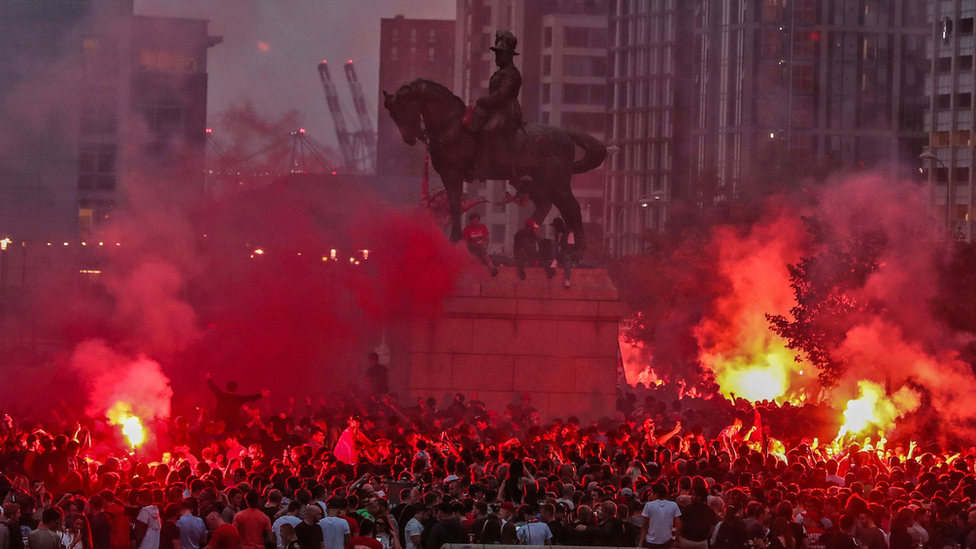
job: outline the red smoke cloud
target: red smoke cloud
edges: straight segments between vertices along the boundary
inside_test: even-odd
[[[168,418],[173,392],[169,385],[169,380],[158,363],[142,355],[131,358],[110,349],[104,341],[90,340],[77,346],[73,352],[70,361],[72,367],[85,387],[89,401],[84,413],[92,417],[102,417],[113,407],[123,402],[133,414],[143,419]]]
[[[684,268],[680,249],[669,259],[680,267],[660,268],[662,272],[684,276],[685,281],[662,281],[662,289],[677,288],[704,297],[700,304],[691,299],[673,300],[679,307],[657,313],[662,318],[693,318],[697,310],[702,318],[687,328],[694,336],[697,348],[692,361],[714,376],[722,391],[757,400],[767,398],[817,401],[823,398],[842,411],[848,400],[859,397],[858,381],[870,381],[882,387],[887,383],[893,392],[905,387],[895,405],[895,415],[909,415],[920,398],[931,403],[936,414],[950,422],[976,419],[976,408],[966,396],[976,390],[972,366],[960,358],[960,352],[974,335],[954,332],[940,318],[933,304],[939,289],[939,268],[951,249],[939,235],[939,223],[929,218],[918,185],[872,175],[836,179],[816,188],[802,200],[772,199],[756,222],[714,227],[704,244],[692,244],[705,253],[695,260],[696,269]],[[770,330],[765,314],[787,315],[796,302],[790,283],[788,266],[823,249],[804,228],[802,217],[814,218],[840,235],[872,233],[884,236],[879,268],[845,298],[875,306],[852,317],[850,330],[831,353],[849,367],[836,388],[821,394],[812,365],[794,361],[797,352],[787,349],[787,342]],[[673,364],[660,364],[665,374]],[[696,304],[694,308],[680,308],[684,304]],[[685,375],[694,379],[693,369]]]

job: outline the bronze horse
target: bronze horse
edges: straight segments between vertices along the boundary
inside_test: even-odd
[[[508,158],[493,158],[489,172],[489,179],[512,180],[527,176],[531,178],[528,193],[536,207],[531,217],[539,224],[543,223],[553,205],[558,209],[568,228],[574,232],[580,251],[586,247],[579,204],[570,188],[571,176],[598,168],[607,156],[607,148],[595,138],[587,134],[539,124],[527,124],[509,148],[514,153]],[[451,239],[458,242],[461,238],[461,203],[463,181],[473,181],[479,141],[478,134],[465,130],[462,123],[466,108],[464,102],[443,85],[426,79],[417,79],[402,86],[392,95],[384,92],[385,105],[396,124],[404,141],[412,147],[419,139],[427,144],[433,168],[440,174],[449,202],[452,226]],[[576,145],[585,152],[581,160],[575,160]]]

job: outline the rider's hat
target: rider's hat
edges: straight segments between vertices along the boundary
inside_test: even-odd
[[[517,39],[511,31],[505,30],[498,30],[495,34],[495,45],[489,49],[496,52],[505,51],[509,52],[515,55],[520,55],[515,51],[518,42]]]

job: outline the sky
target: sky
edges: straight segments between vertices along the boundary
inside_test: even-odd
[[[211,48],[208,60],[209,84],[208,124],[217,128],[220,114],[230,106],[250,100],[261,115],[272,118],[294,108],[302,114],[305,127],[310,137],[329,146],[336,146],[335,133],[316,67],[323,60],[354,61],[374,123],[378,105],[379,35],[381,19],[403,14],[407,18],[430,19],[455,19],[456,0],[135,0],[136,15],[201,18],[210,20],[210,35],[223,36],[223,43]],[[332,77],[337,84],[347,124],[355,128],[355,113],[343,70],[332,70]]]

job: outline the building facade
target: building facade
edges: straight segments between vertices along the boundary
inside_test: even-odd
[[[645,70],[640,63],[616,62],[612,79],[613,143],[620,142],[621,151],[611,169],[611,222],[608,234],[615,255],[645,251],[647,231],[660,231],[675,200],[709,201],[763,195],[811,176],[846,169],[886,169],[900,176],[915,170],[926,138],[922,122],[925,108],[924,77],[929,68],[923,51],[930,28],[925,22],[925,4],[917,0],[697,0],[688,3],[671,0],[616,0],[611,18],[611,43],[620,56],[661,40],[661,64],[651,57]],[[641,80],[648,82],[647,104],[654,102],[653,81],[673,75],[673,86],[659,93],[664,110],[658,131],[653,119],[643,131],[638,118],[626,126],[627,109],[640,108]],[[641,20],[672,17],[657,29],[653,23],[642,33]],[[650,173],[642,174],[642,160],[648,163]],[[662,153],[652,152],[659,142]],[[639,151],[645,143],[652,151]]]
[[[392,94],[403,84],[420,77],[435,81],[450,87],[454,85],[455,55],[455,20],[431,20],[409,19],[399,15],[394,18],[381,20],[379,85],[381,90]],[[383,103],[383,96],[380,92],[378,100],[377,175],[383,177],[405,174],[412,174],[414,181],[418,180],[423,168],[424,152],[422,147],[409,147],[405,145],[392,119],[386,113]]]
[[[929,108],[925,115],[925,124],[929,134],[929,152],[936,157],[925,159],[929,188],[930,214],[942,224],[953,237],[971,240],[974,236],[972,217],[974,203],[972,170],[976,162],[976,149],[972,145],[974,113],[972,96],[974,87],[974,17],[976,13],[976,0],[953,0],[944,2],[929,2],[928,21],[931,26],[927,54],[930,64],[930,72],[926,77],[925,86]]]
[[[492,47],[496,30],[511,29],[519,41],[516,63],[523,76],[520,98],[524,122],[551,124],[592,134],[601,140],[605,138],[607,78],[607,0],[457,0],[455,92],[469,104],[486,95],[491,74],[496,70]],[[511,191],[507,181],[467,182],[465,192],[470,196],[486,198],[492,203],[483,208],[483,221],[491,232],[491,251],[495,253],[511,253],[514,234],[531,214],[531,206],[522,209],[513,204],[503,204],[505,192]],[[599,169],[573,177],[573,190],[580,203],[584,222],[602,222],[605,170]],[[549,218],[559,216],[555,209]],[[543,237],[548,228],[542,227]]]
[[[621,255],[642,251],[645,231],[662,229],[667,213],[666,202],[674,196],[673,190],[687,187],[687,144],[692,81],[692,10],[690,4],[679,0],[612,0],[610,10],[610,92],[609,99],[610,123],[608,141],[620,151],[609,156],[609,174],[606,192],[606,239],[610,254]]]
[[[98,237],[104,222],[129,198],[134,188],[158,189],[191,205],[202,197],[207,95],[207,50],[221,40],[208,36],[207,21],[134,16],[132,0],[98,0],[84,3],[55,0],[0,0],[0,103],[4,126],[0,133],[0,235],[33,246],[47,241],[68,242]]]

